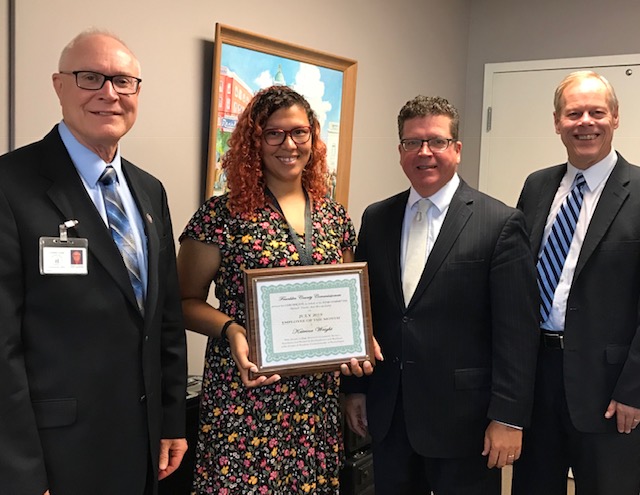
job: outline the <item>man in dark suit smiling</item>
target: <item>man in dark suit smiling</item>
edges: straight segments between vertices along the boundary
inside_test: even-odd
[[[363,216],[356,258],[368,263],[374,333],[385,357],[371,376],[359,380],[344,380],[347,397],[347,420],[352,430],[364,435],[366,424],[373,439],[375,489],[378,495],[428,494],[483,495],[500,493],[500,471],[490,469],[511,464],[520,457],[522,428],[528,425],[533,393],[536,351],[538,346],[535,273],[521,213],[469,187],[457,174],[462,144],[458,138],[458,112],[443,98],[418,96],[403,106],[398,117],[400,163],[412,186],[409,190],[368,207]]]
[[[517,206],[525,213],[533,251],[537,257],[542,302],[540,324],[541,342],[531,429],[525,432],[525,451],[514,471],[513,493],[517,495],[562,495],[567,493],[567,476],[569,468],[573,469],[577,493],[589,495],[638,495],[640,491],[640,369],[640,169],[630,164],[612,148],[612,140],[619,123],[618,100],[610,83],[596,72],[580,71],[568,75],[556,89],[554,101],[555,128],[567,150],[568,162],[536,172],[527,178]],[[568,204],[574,204],[572,216],[565,215]],[[558,238],[568,239],[563,243],[557,243]]]
[[[184,439],[186,371],[185,340],[177,283],[173,237],[165,192],[160,182],[120,156],[119,141],[135,123],[141,79],[139,63],[128,48],[110,33],[92,31],[79,34],[64,50],[52,82],[62,108],[63,120],[42,140],[0,157],[0,373],[0,493],[14,495],[140,495],[157,493],[157,480],[176,470],[187,447]],[[80,263],[71,263],[74,249],[84,254]]]

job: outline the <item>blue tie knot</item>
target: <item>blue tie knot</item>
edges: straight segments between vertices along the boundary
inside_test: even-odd
[[[113,166],[109,165],[105,169],[99,179],[99,182],[106,186],[110,186],[117,181],[117,174]]]
[[[580,173],[577,173],[574,179],[574,184],[573,188],[578,188],[582,193],[586,184],[586,181],[583,174],[579,172]]]

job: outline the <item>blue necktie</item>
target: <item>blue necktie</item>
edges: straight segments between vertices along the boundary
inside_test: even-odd
[[[115,170],[112,166],[107,166],[99,179],[102,189],[107,217],[112,236],[121,254],[129,275],[139,309],[143,312],[144,308],[144,289],[140,274],[138,261],[136,244],[130,223],[127,217],[119,194],[116,188],[117,182],[117,174]]]
[[[558,213],[537,264],[538,282],[541,298],[541,322],[547,321],[552,305],[554,296],[573,237],[583,201],[583,195],[586,182],[582,173],[578,173],[575,177],[572,189],[564,201]]]

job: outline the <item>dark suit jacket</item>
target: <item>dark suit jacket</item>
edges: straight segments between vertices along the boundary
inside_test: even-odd
[[[628,163],[622,156],[618,155],[618,160],[605,186],[589,226],[578,260],[568,299],[565,325],[564,378],[567,401],[572,422],[579,431],[596,433],[616,430],[615,420],[605,420],[604,414],[611,399],[640,409],[640,333],[639,329],[640,265],[640,169]],[[525,213],[533,252],[536,256],[540,249],[545,223],[555,194],[566,169],[566,163],[533,173],[526,181],[517,206]]]
[[[174,243],[165,192],[159,181],[123,159],[123,170],[144,220],[148,246],[149,281],[144,319],[138,310],[124,263],[109,231],[84,188],[56,128],[41,141],[0,157],[0,404],[0,492],[7,495],[38,495],[50,488],[52,495],[141,495],[149,461],[151,473],[157,473],[159,438],[184,438],[186,358],[185,341],[176,277]],[[39,237],[58,236],[58,225],[72,218],[80,222],[69,236],[88,238],[88,276],[46,276],[39,274]]]
[[[345,380],[345,392],[366,392],[369,430],[375,442],[383,439],[388,432],[398,391],[401,387],[408,435],[414,449],[424,456],[447,458],[474,455],[481,453],[484,432],[491,419],[522,426],[528,425],[532,402],[536,355],[539,337],[537,318],[537,292],[534,267],[526,236],[523,216],[517,211],[471,188],[462,182],[455,194],[418,286],[409,306],[405,307],[401,285],[400,253],[402,224],[409,191],[367,207],[363,217],[355,259],[368,262],[374,332],[385,358],[367,380]]]

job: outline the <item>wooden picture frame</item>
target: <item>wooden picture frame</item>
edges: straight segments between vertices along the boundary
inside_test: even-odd
[[[224,193],[226,185],[219,161],[226,150],[226,142],[238,116],[256,91],[276,83],[289,85],[306,97],[321,122],[321,135],[327,146],[327,159],[330,175],[328,179],[330,196],[346,207],[348,202],[357,66],[356,61],[256,34],[222,24],[216,23],[215,32],[213,76],[209,147],[205,189],[205,198]],[[301,73],[310,77],[319,77],[311,95],[305,91],[304,78]],[[319,87],[329,99],[324,99],[317,92]],[[269,74],[273,74],[273,80],[268,81]],[[254,74],[262,71],[257,79]],[[327,120],[322,121],[326,113]]]
[[[249,359],[259,369],[250,376],[288,375],[303,374],[339,370],[341,364],[348,363],[353,357],[361,363],[368,360],[375,365],[367,263],[362,262],[353,263],[301,266],[244,270],[244,277],[247,339],[249,344]]]

